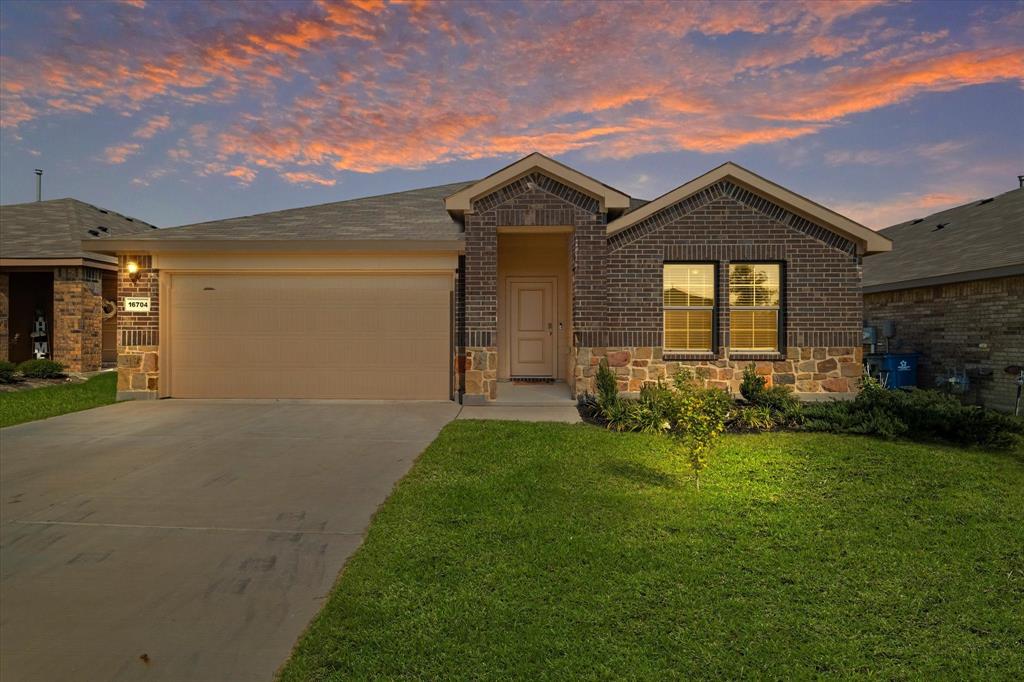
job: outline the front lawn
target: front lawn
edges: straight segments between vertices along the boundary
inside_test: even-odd
[[[379,513],[327,602],[282,671],[283,680],[415,679],[784,679],[816,677],[1021,679],[1024,674],[1024,460],[1021,456],[847,436],[785,433],[725,437],[696,491],[687,471],[667,460],[662,437],[613,433],[585,425],[457,421],[445,428]]]
[[[82,383],[43,387],[30,390],[0,393],[0,427],[4,427],[114,403],[116,399],[117,374],[113,372],[107,372],[93,377]]]

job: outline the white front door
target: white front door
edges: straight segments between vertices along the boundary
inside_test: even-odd
[[[554,281],[510,281],[508,291],[510,343],[510,373],[512,377],[554,377],[554,347],[555,343],[554,326]]]

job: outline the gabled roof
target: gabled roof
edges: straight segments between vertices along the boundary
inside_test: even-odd
[[[893,251],[865,260],[863,276],[864,292],[884,291],[1024,273],[1024,189],[1015,189],[994,197],[979,200],[885,228],[880,233],[894,241]]]
[[[707,173],[692,180],[609,223],[607,230],[609,235],[619,232],[723,180],[729,180],[777,203],[787,209],[823,227],[839,234],[858,244],[859,253],[866,254],[888,251],[891,247],[891,241],[873,230],[788,190],[732,162],[727,162]]]
[[[156,233],[155,225],[71,198],[51,200],[0,206],[0,259],[6,262],[12,259],[50,260],[85,259],[103,262],[117,262],[111,258],[83,248],[82,239],[96,239],[97,243],[105,240]]]
[[[452,194],[445,199],[445,208],[454,215],[461,215],[472,210],[473,201],[502,187],[534,171],[539,171],[573,188],[598,200],[602,211],[606,211],[612,215],[619,215],[630,208],[630,197],[627,195],[542,154],[534,152],[475,183],[469,185]]]

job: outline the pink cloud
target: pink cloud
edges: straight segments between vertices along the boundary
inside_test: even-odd
[[[165,115],[159,115],[153,117],[148,120],[139,128],[132,133],[134,137],[145,139],[149,139],[153,137],[159,132],[165,130],[170,127],[171,122],[169,116]]]
[[[138,153],[141,149],[141,145],[132,143],[116,145],[106,147],[103,154],[104,160],[110,164],[122,164],[130,157]]]

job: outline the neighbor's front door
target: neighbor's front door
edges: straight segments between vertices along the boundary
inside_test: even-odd
[[[554,281],[511,281],[509,285],[510,373],[512,377],[552,377],[554,373],[554,288]]]

